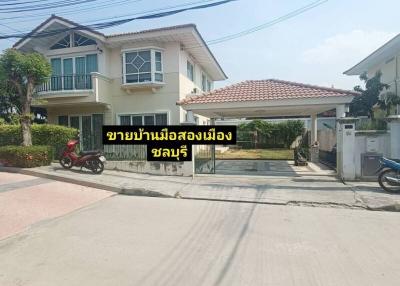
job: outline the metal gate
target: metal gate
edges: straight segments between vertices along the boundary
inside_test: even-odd
[[[194,156],[195,173],[198,174],[215,174],[215,145],[195,145],[193,151],[195,155]]]

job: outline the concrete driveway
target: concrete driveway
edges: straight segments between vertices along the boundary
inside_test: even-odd
[[[87,285],[142,285],[183,286],[212,285],[307,285],[342,285],[398,285],[400,278],[400,242],[399,213],[329,208],[318,208],[238,203],[118,196],[114,196],[60,218],[43,223],[16,236],[0,242],[0,285],[60,286]]]
[[[108,197],[115,193],[97,189],[85,187],[78,185],[50,180],[21,174],[8,173],[0,172],[0,240],[6,237],[13,235],[38,222],[67,214],[67,213]]]

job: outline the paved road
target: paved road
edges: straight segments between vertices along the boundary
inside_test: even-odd
[[[399,285],[400,277],[400,213],[330,208],[320,208],[239,203],[119,196],[113,196],[63,217],[43,223],[19,235],[0,242],[0,286],[13,285],[69,285],[141,285],[183,286],[210,285],[304,285],[308,286],[319,285]]]
[[[64,215],[70,212],[115,194],[114,193],[67,183],[61,182],[19,174],[0,172],[0,240],[17,233],[32,225],[41,221]]]

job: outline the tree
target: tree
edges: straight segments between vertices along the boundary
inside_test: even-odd
[[[4,119],[6,123],[9,122],[12,114],[17,112],[20,108],[19,99],[17,94],[16,93],[14,88],[8,84],[7,80],[6,79],[6,75],[0,70],[0,117]]]
[[[31,111],[31,104],[33,95],[34,95],[36,86],[44,83],[51,74],[51,66],[44,56],[38,53],[25,53],[12,49],[7,49],[0,58],[0,76],[1,86],[6,87],[6,91],[10,92],[12,88],[18,96],[20,107],[20,111],[19,109],[22,137],[23,139],[22,146],[28,146],[32,145],[31,130],[31,122],[32,118]]]
[[[398,97],[395,93],[391,92],[387,92],[381,96],[381,98],[378,102],[379,107],[383,110],[386,111],[386,116],[389,116],[391,111],[393,107],[400,104],[400,97]]]
[[[386,90],[389,86],[386,84],[381,83],[381,72],[377,72],[372,78],[368,78],[367,74],[365,73],[360,76],[360,79],[365,82],[365,89],[359,86],[355,86],[354,90],[361,93],[361,95],[354,98],[350,105],[350,114],[353,116],[368,116],[372,119],[374,119],[373,107],[377,104],[379,100],[379,96],[383,90]]]

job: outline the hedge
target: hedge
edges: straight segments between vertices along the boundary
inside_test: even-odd
[[[52,146],[54,149],[54,153],[56,160],[61,152],[65,147],[67,141],[73,138],[77,138],[78,130],[71,128],[57,125],[43,124],[33,124],[32,127],[32,141],[33,145],[41,145]],[[21,145],[22,141],[22,136],[21,132],[20,125],[0,125],[0,146]]]
[[[261,149],[266,148],[290,148],[291,145],[297,137],[303,135],[304,126],[304,122],[299,120],[290,120],[274,123],[263,120],[253,120],[253,121],[241,124],[238,127],[238,145],[245,149],[252,149],[256,146]],[[257,133],[257,137],[254,136],[255,132]]]
[[[13,167],[30,168],[48,165],[50,164],[54,155],[53,152],[53,147],[49,146],[4,146],[0,148],[0,160],[2,164]]]

